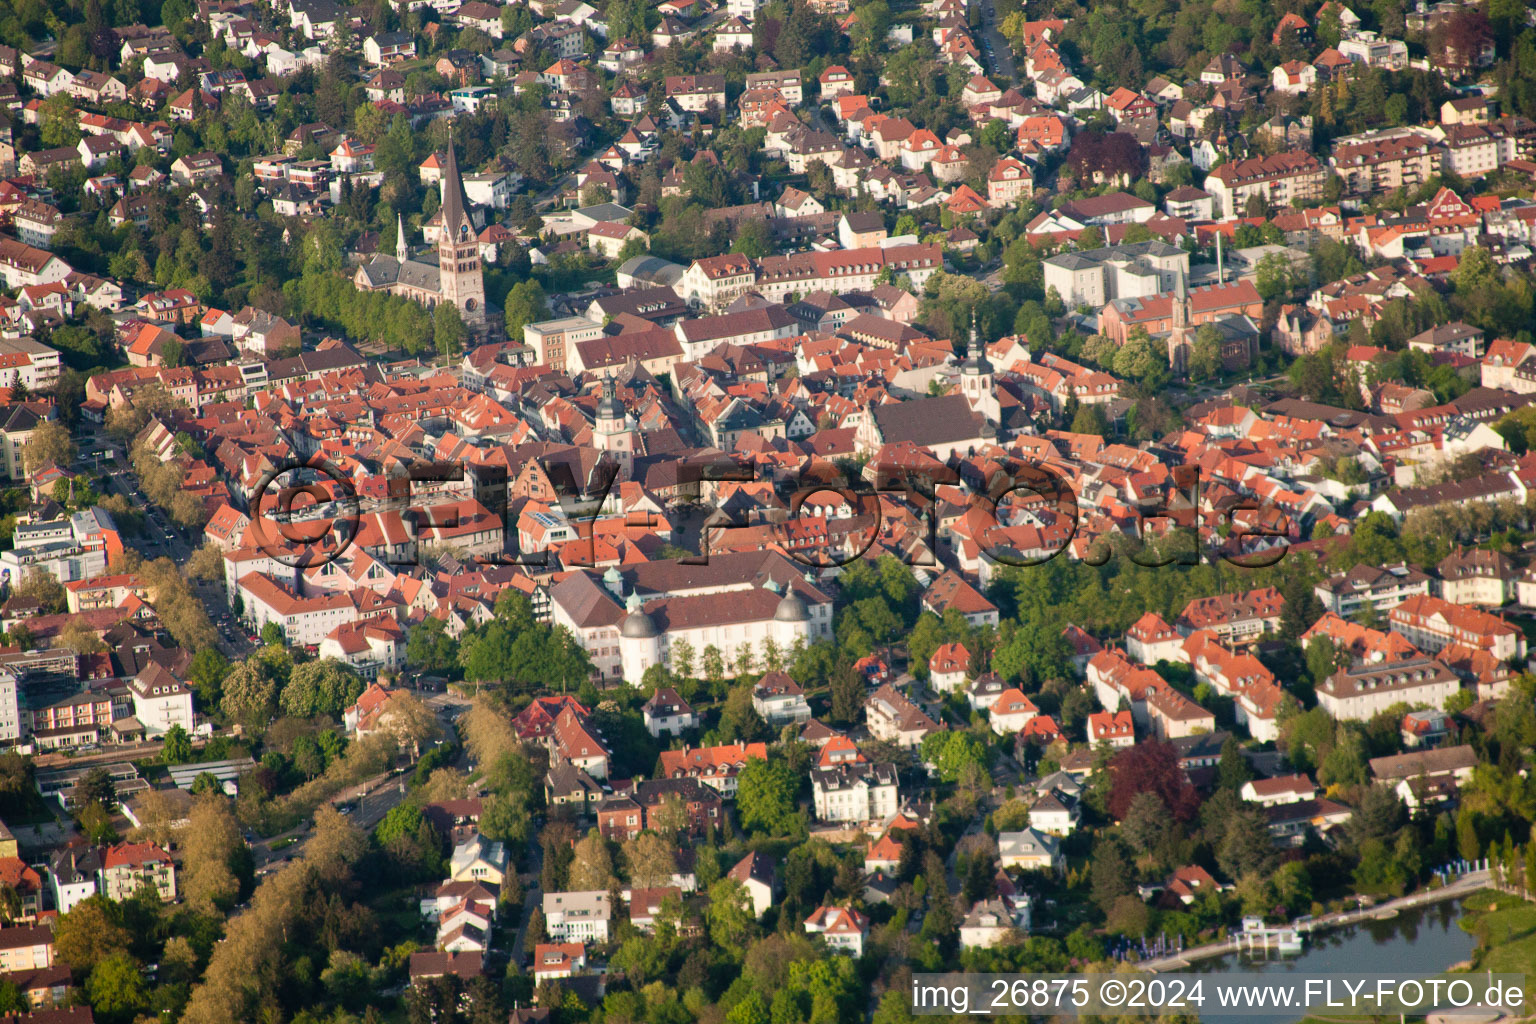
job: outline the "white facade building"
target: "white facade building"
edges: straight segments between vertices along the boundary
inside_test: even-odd
[[[883,819],[897,812],[899,797],[897,773],[893,765],[855,763],[826,768],[814,768],[811,772],[815,816],[818,820],[832,822],[862,822]]]

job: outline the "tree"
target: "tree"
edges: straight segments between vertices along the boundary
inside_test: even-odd
[[[68,963],[77,970],[88,971],[114,954],[124,954],[132,947],[133,935],[117,921],[112,905],[105,896],[96,895],[83,900],[58,919],[54,935],[55,953],[59,960]]]
[[[546,319],[550,316],[544,291],[537,281],[530,279],[514,284],[503,303],[505,327],[508,337],[521,338],[524,325]]]
[[[92,654],[106,651],[106,646],[95,629],[85,619],[76,619],[67,623],[59,633],[58,646],[72,650],[79,654]]]
[[[1089,871],[1092,900],[1106,915],[1118,899],[1132,891],[1131,882],[1134,876],[1129,860],[1121,843],[1110,838],[1097,843]]]
[[[419,806],[413,803],[402,803],[390,809],[375,830],[374,836],[379,845],[396,865],[407,875],[422,878],[431,878],[440,874],[443,866],[442,839],[430,821],[426,819]]]
[[[1199,382],[1214,380],[1222,371],[1221,340],[1219,331],[1213,325],[1205,324],[1197,330],[1194,344],[1192,345],[1188,361],[1188,368],[1191,378]]]
[[[652,888],[667,884],[676,871],[676,866],[672,843],[655,833],[643,832],[624,844],[622,850],[631,886],[643,888]]]
[[[849,662],[839,669],[834,671],[830,680],[831,702],[830,720],[839,724],[850,725],[856,722],[863,709],[866,697],[866,684],[860,673]]]
[[[1122,823],[1122,831],[1133,850],[1145,853],[1155,852],[1168,834],[1170,821],[1162,801],[1154,792],[1142,791],[1133,798],[1126,816]]]
[[[751,898],[743,886],[733,879],[723,878],[712,883],[708,890],[709,904],[707,918],[710,937],[713,943],[726,951],[734,958],[740,957],[755,925]]]
[[[57,466],[66,468],[72,464],[76,455],[76,448],[67,428],[58,420],[46,420],[38,425],[22,449],[24,468],[30,474],[51,463]]]
[[[52,148],[72,147],[77,145],[82,134],[79,128],[79,113],[74,107],[68,94],[60,92],[51,95],[42,101],[39,117],[42,139],[45,146]]]
[[[1006,627],[992,658],[992,669],[1006,680],[1029,678],[1036,681],[1071,678],[1072,649],[1061,633],[1060,628],[1043,621],[1032,621],[1026,625]]]
[[[667,794],[657,806],[648,813],[651,828],[671,844],[689,825],[688,811],[681,797],[675,794]]]
[[[191,761],[193,756],[193,750],[190,736],[181,724],[175,723],[167,731],[164,738],[161,757],[166,764],[183,764]]]
[[[1070,428],[1071,432],[1096,436],[1107,436],[1109,432],[1109,423],[1101,406],[1097,403],[1080,405],[1073,418]]]
[[[327,658],[301,664],[294,668],[288,681],[282,688],[279,704],[284,713],[297,717],[306,718],[318,715],[339,716],[344,709],[356,701],[365,688],[365,683],[355,671],[337,659]]]
[[[396,691],[387,698],[379,717],[381,728],[399,747],[409,751],[413,759],[419,757],[422,745],[440,739],[442,735],[442,727],[433,711],[414,694],[403,691]]]
[[[499,712],[489,697],[481,695],[475,698],[469,710],[460,717],[457,724],[462,739],[476,762],[483,765],[495,765],[505,756],[522,756],[522,745],[509,720]]]
[[[443,302],[436,306],[433,313],[434,335],[434,342],[437,353],[446,360],[450,359],[462,349],[466,335],[466,331],[457,305],[450,302]]]
[[[280,686],[286,673],[280,660],[271,656],[263,656],[264,651],[258,651],[236,666],[226,676],[222,685],[221,709],[228,718],[241,722],[264,723],[272,719],[277,703]],[[288,658],[279,648],[276,653],[283,658]]]
[[[1464,805],[1458,812],[1456,818],[1456,828],[1457,850],[1461,858],[1470,861],[1476,861],[1482,854],[1483,848],[1477,829],[1476,812]]]
[[[39,568],[34,568],[26,574],[15,588],[15,596],[35,602],[44,614],[63,612],[67,605],[64,587],[51,573]]]
[[[712,682],[718,682],[724,678],[724,663],[720,650],[713,644],[705,646],[702,652],[701,668],[706,679]]]
[[[1179,821],[1188,821],[1198,809],[1199,797],[1179,763],[1177,753],[1171,745],[1163,741],[1147,740],[1121,750],[1111,759],[1109,767],[1112,781],[1107,809],[1112,816],[1121,820],[1125,819],[1136,796],[1144,791],[1154,793],[1161,801],[1172,818]]]
[[[1143,384],[1150,391],[1156,391],[1167,377],[1168,371],[1167,358],[1157,348],[1144,330],[1138,328],[1133,330],[1114,358],[1113,369],[1116,374]]]
[[[147,1008],[149,996],[139,964],[128,952],[113,952],[99,961],[91,971],[86,982],[86,991],[94,1015],[110,1024],[126,1024]]]
[[[187,573],[191,578],[205,582],[216,582],[223,579],[223,552],[216,544],[210,541],[199,547],[188,559],[185,567]]]
[[[199,704],[205,709],[210,709],[218,706],[222,692],[222,683],[229,670],[229,662],[217,648],[208,647],[200,650],[194,655],[188,669],[187,678],[193,685]]]
[[[738,776],[737,807],[744,827],[777,836],[792,834],[798,826],[795,796],[799,781],[782,762],[749,758]]]
[[[1218,864],[1223,872],[1232,878],[1241,878],[1251,874],[1267,872],[1276,857],[1273,839],[1262,811],[1250,804],[1239,802],[1237,809],[1225,822],[1222,838],[1216,852]]]
[[[985,771],[987,766],[986,746],[969,733],[959,730],[947,730],[932,733],[923,740],[921,747],[923,762],[934,766],[940,779],[946,782],[958,782],[968,767],[975,766]]]
[[[237,869],[248,855],[241,828],[228,801],[221,792],[215,791],[195,796],[189,816],[188,827],[181,838],[183,861],[179,885],[181,894],[190,906],[204,913],[227,910],[238,896],[240,885]]]
[[[719,724],[720,742],[734,742],[758,738],[763,732],[764,724],[752,704],[752,686],[742,684],[731,688],[722,706]],[[708,663],[709,651],[706,647],[705,658]]]
[[[115,785],[111,775],[105,768],[97,767],[89,770],[77,785],[75,799],[77,803],[95,803],[109,810],[116,806],[117,799]]]
[[[456,644],[452,637],[446,635],[444,619],[428,616],[411,628],[406,649],[406,658],[409,663],[425,672],[434,673],[447,672],[456,665]]]
[[[595,827],[576,844],[568,884],[573,891],[592,891],[608,889],[614,878],[612,857],[607,842]]]
[[[1280,590],[1286,602],[1282,612],[1279,632],[1283,639],[1296,641],[1321,617],[1323,610],[1310,582],[1302,574],[1295,574],[1288,578]]]
[[[1242,754],[1240,746],[1235,737],[1229,735],[1223,743],[1217,768],[1217,788],[1236,792],[1248,781],[1255,777],[1252,767]]]

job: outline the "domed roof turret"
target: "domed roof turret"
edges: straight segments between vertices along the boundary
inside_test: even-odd
[[[804,622],[810,620],[810,612],[802,598],[791,589],[787,591],[778,603],[774,617],[775,621],[784,622]]]
[[[601,420],[623,420],[626,415],[626,410],[623,404],[617,399],[614,380],[611,374],[604,378],[601,397],[596,408],[596,417]]]
[[[981,345],[977,329],[975,314],[973,309],[972,321],[967,358],[962,364],[963,373],[976,375],[989,374],[993,373],[993,366],[986,357],[984,347]]]
[[[620,623],[620,637],[636,639],[648,639],[658,636],[660,631],[653,619],[643,611],[642,602],[638,594],[631,593],[626,603],[627,613]]]
[[[620,637],[636,639],[647,639],[654,638],[659,635],[659,630],[653,619],[643,611],[635,611],[627,614],[621,622],[620,629]]]

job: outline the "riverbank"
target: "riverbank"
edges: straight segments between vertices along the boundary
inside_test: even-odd
[[[1489,872],[1483,871],[1468,874],[1445,886],[1412,894],[1364,909],[1320,916],[1310,921],[1305,930],[1310,933],[1332,930],[1374,919],[1387,919],[1406,909],[1469,896],[1486,889],[1490,881]],[[1220,942],[1191,948],[1176,955],[1142,962],[1138,967],[1149,972],[1177,971],[1189,968],[1194,962],[1229,955],[1239,951],[1238,938],[1234,935]],[[1521,903],[1517,898],[1508,897],[1514,903]],[[1535,912],[1536,906],[1527,904]]]
[[[1536,904],[1511,894],[1487,890],[1468,899],[1464,906],[1466,913],[1460,923],[1461,927],[1478,939],[1478,949],[1470,965],[1471,970],[1531,974],[1536,961]],[[1536,981],[1528,977],[1528,988]]]

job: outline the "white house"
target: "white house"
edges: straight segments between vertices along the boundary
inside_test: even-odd
[[[1012,868],[1059,871],[1063,863],[1058,839],[1030,828],[1015,832],[998,833],[999,865],[1005,869]]]
[[[773,864],[764,854],[753,852],[748,854],[727,873],[727,877],[741,884],[750,897],[756,917],[761,918],[768,908],[772,907],[775,884],[775,869]]]
[[[172,726],[179,725],[190,734],[194,729],[192,688],[172,675],[157,662],[152,662],[128,684],[134,708],[134,715],[145,728],[146,736],[163,736]]]
[[[782,671],[770,671],[763,676],[753,688],[752,702],[755,712],[771,727],[808,721],[811,717],[811,710],[801,687]]]
[[[1027,932],[1030,924],[1030,897],[1024,893],[1013,897],[1001,895],[976,902],[963,921],[960,930],[961,949],[991,948],[1013,931]]]
[[[1077,800],[1052,790],[1044,793],[1030,806],[1028,813],[1031,828],[1045,834],[1057,836],[1067,836],[1073,832],[1078,821],[1079,814]]]
[[[1038,715],[1038,709],[1029,698],[1016,688],[1009,688],[997,697],[989,709],[989,717],[992,730],[998,735],[1012,735],[1023,729],[1031,719]]]
[[[1251,780],[1244,783],[1239,792],[1239,796],[1246,801],[1258,803],[1266,807],[1299,802],[1312,799],[1318,795],[1316,786],[1306,774],[1292,774],[1264,779]]]
[[[1440,661],[1427,657],[1418,657],[1382,663],[1361,663],[1338,670],[1316,687],[1317,704],[1338,721],[1366,721],[1397,703],[1443,708],[1446,700],[1461,689],[1461,680]]]
[[[966,684],[971,654],[963,644],[949,643],[939,647],[930,659],[929,666],[929,685],[935,692],[947,694],[955,691]]]
[[[821,906],[803,923],[807,933],[821,935],[829,947],[841,952],[846,952],[856,957],[862,956],[864,945],[869,929],[868,917],[851,908]]]
[[[547,936],[553,941],[607,942],[612,911],[608,891],[589,891],[544,893],[542,908]]]
[[[478,834],[454,848],[450,859],[449,876],[450,881],[472,881],[494,883],[499,885],[503,882],[508,866],[508,854],[502,843],[491,841]]]
[[[897,773],[894,766],[887,764],[847,763],[836,766],[812,768],[811,774],[815,815],[821,821],[861,822],[882,819],[896,813],[899,794]]]
[[[643,721],[648,732],[653,738],[659,738],[664,734],[679,736],[685,731],[698,727],[700,718],[691,707],[672,687],[659,688],[642,708]]]

